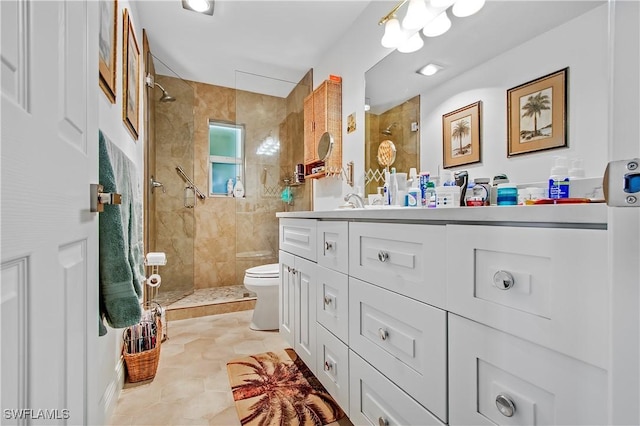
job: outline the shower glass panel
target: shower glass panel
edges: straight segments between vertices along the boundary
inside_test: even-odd
[[[166,306],[194,291],[194,259],[195,211],[200,200],[196,198],[194,190],[177,171],[177,167],[181,167],[187,177],[193,180],[194,174],[194,88],[154,56],[156,89],[154,98],[150,100],[155,110],[155,168],[154,179],[164,186],[155,188],[150,196],[154,201],[154,211],[147,212],[151,221],[155,220],[155,251],[166,253],[167,264],[159,269],[162,280],[156,300]],[[176,100],[167,102],[167,93]]]
[[[295,187],[288,186],[294,174],[296,164],[303,162],[303,100],[311,91],[312,80],[310,72],[298,83],[237,71],[236,76],[236,123],[245,127],[245,165],[244,198],[235,198],[236,218],[235,276],[237,284],[242,284],[245,270],[254,266],[278,262],[278,227],[277,212],[295,210],[310,210],[311,182]]]

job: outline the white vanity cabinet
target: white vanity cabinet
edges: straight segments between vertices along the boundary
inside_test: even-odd
[[[279,262],[280,268],[279,312],[280,328],[280,333],[310,369],[315,373],[316,357],[316,281],[317,277],[316,252],[316,220],[281,220],[279,232],[280,242]]]
[[[597,206],[544,208],[531,207],[507,209],[485,207],[476,209],[373,211],[323,213],[308,212],[299,224],[291,217],[280,218],[292,233],[289,246],[312,240],[301,236],[300,227],[312,217],[317,218],[315,281],[315,307],[308,312],[315,317],[315,374],[355,424],[372,425],[565,425],[606,424],[609,418],[609,295],[606,210]],[[283,319],[296,310],[296,281],[285,276],[281,290],[295,295],[289,306],[280,306]],[[281,251],[281,267],[295,266],[297,259],[288,249]],[[290,323],[299,328],[294,320],[282,320],[281,333],[287,337]]]

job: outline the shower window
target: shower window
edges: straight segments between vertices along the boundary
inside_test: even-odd
[[[228,196],[227,185],[230,179],[234,186],[238,178],[244,183],[244,160],[244,126],[221,122],[209,121],[209,195],[214,196]]]

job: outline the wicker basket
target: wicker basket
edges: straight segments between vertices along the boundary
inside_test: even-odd
[[[123,345],[123,356],[127,370],[128,381],[133,383],[153,379],[156,373],[160,355],[162,329],[162,325],[160,318],[156,318],[157,329],[156,334],[157,338],[155,347],[152,349],[136,353],[128,353],[127,348],[127,344]]]

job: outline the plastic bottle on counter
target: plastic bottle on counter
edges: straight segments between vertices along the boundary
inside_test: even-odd
[[[396,169],[392,167],[391,171],[390,180],[390,205],[400,205],[399,199],[399,195],[398,182],[396,174]]]
[[[566,157],[558,156],[554,158],[554,165],[551,169],[548,186],[548,198],[555,199],[568,198],[570,191],[570,180],[568,172],[567,161]]]
[[[432,208],[436,208],[437,204],[437,196],[435,187],[435,183],[431,181],[430,181],[426,183],[425,197],[426,201],[425,207]]]

